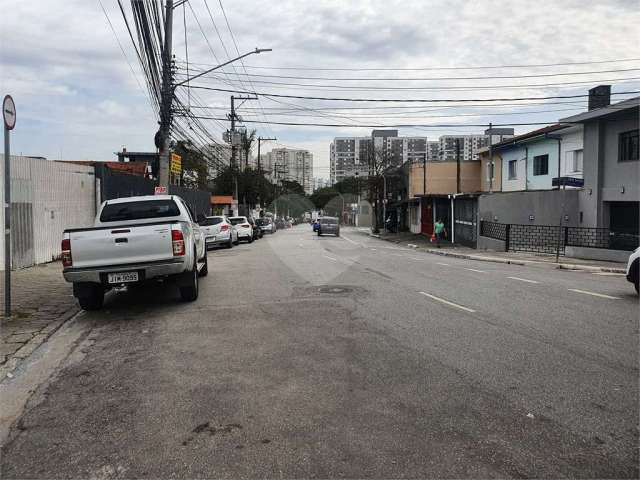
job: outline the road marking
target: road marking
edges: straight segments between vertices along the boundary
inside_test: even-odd
[[[419,294],[423,295],[432,299],[448,305],[474,314],[475,310],[463,306],[446,300],[436,296],[420,291]]]
[[[622,276],[626,275],[624,273],[606,272],[594,272],[593,275],[604,276]]]
[[[372,251],[376,251],[378,249],[375,248],[371,248]]]
[[[446,263],[436,262],[437,265],[445,266],[449,266],[450,265]]]
[[[617,297],[598,293],[586,291],[578,289],[568,289],[569,291],[573,291],[573,292],[585,294],[608,299],[620,299],[620,297]]]
[[[512,276],[508,277],[507,278],[520,281],[530,283],[537,284],[539,283],[538,281],[526,279],[518,277],[510,277]]]
[[[337,259],[326,255],[323,255],[324,257],[334,261],[337,261]]]
[[[425,260],[424,258],[412,257],[407,257],[414,260],[421,261]]]
[[[467,270],[479,273],[487,273],[484,271],[471,268],[464,268]]]
[[[392,253],[389,255],[394,256],[405,258],[405,255]]]
[[[347,237],[346,237],[343,235],[342,234],[340,238],[341,238],[355,245],[361,246],[361,244],[352,240]]]

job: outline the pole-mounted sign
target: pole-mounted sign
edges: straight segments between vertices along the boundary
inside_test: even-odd
[[[10,220],[11,210],[10,173],[10,131],[15,127],[16,119],[16,110],[14,101],[10,95],[5,95],[2,105],[2,111],[4,123],[4,171],[5,177],[4,190],[4,198],[5,242],[4,246],[5,260],[5,300],[4,317],[9,318],[11,314],[11,226]]]

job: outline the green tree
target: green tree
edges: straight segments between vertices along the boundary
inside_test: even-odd
[[[173,152],[182,157],[182,163],[181,184],[190,188],[195,188],[207,191],[209,182],[207,158],[188,140],[178,140],[173,147]]]

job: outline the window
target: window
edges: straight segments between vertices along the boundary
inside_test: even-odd
[[[571,163],[572,168],[572,172],[582,172],[583,168],[583,150],[576,150],[571,153],[573,153],[572,164]]]
[[[509,180],[512,180],[517,179],[517,160],[510,160],[508,163],[508,176]]]
[[[639,158],[639,129],[626,132],[620,134],[619,137],[618,149],[620,162],[627,161],[637,161]]]
[[[533,157],[533,176],[548,175],[548,156],[547,154],[541,155]]]
[[[111,203],[107,203],[102,210],[100,217],[100,222],[128,221],[169,217],[176,217],[180,215],[178,207],[173,200],[147,200],[145,201],[138,201]]]

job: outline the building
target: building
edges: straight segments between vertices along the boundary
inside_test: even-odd
[[[584,149],[581,155],[569,159],[578,164],[582,163],[584,184],[579,193],[579,222],[581,226],[603,228],[615,233],[623,233],[638,234],[640,214],[639,206],[640,194],[639,123],[640,97],[635,97],[610,106],[607,96],[601,108],[594,108],[584,113],[561,119],[561,122],[581,125],[583,129],[583,139]],[[592,102],[592,97],[599,93],[600,86],[592,89],[589,104],[593,106],[602,105],[602,97]]]
[[[460,161],[474,161],[479,160],[479,151],[483,148],[489,145],[490,141],[495,144],[503,141],[514,136],[514,128],[492,128],[485,130],[484,134],[456,135],[442,135],[437,143],[439,152],[435,153],[436,145],[430,146],[430,151],[432,160],[445,161],[456,161],[459,147]]]
[[[224,168],[229,166],[231,162],[231,154],[232,150],[230,145],[226,144],[220,144],[217,143],[213,144],[209,144],[206,148],[206,152],[209,158],[207,163],[208,167],[208,174],[209,178],[216,178]]]
[[[333,185],[349,177],[358,176],[365,179],[369,174],[369,158],[374,151],[383,157],[388,165],[397,167],[407,162],[422,161],[427,155],[427,137],[419,137],[398,136],[398,130],[373,130],[370,137],[336,137],[330,146],[330,180]]]
[[[278,183],[282,181],[296,181],[301,185],[307,195],[311,195],[314,189],[313,176],[313,155],[310,151],[301,149],[280,148],[276,148],[267,153],[263,158],[264,162],[263,168],[268,172],[268,176],[273,183]]]

